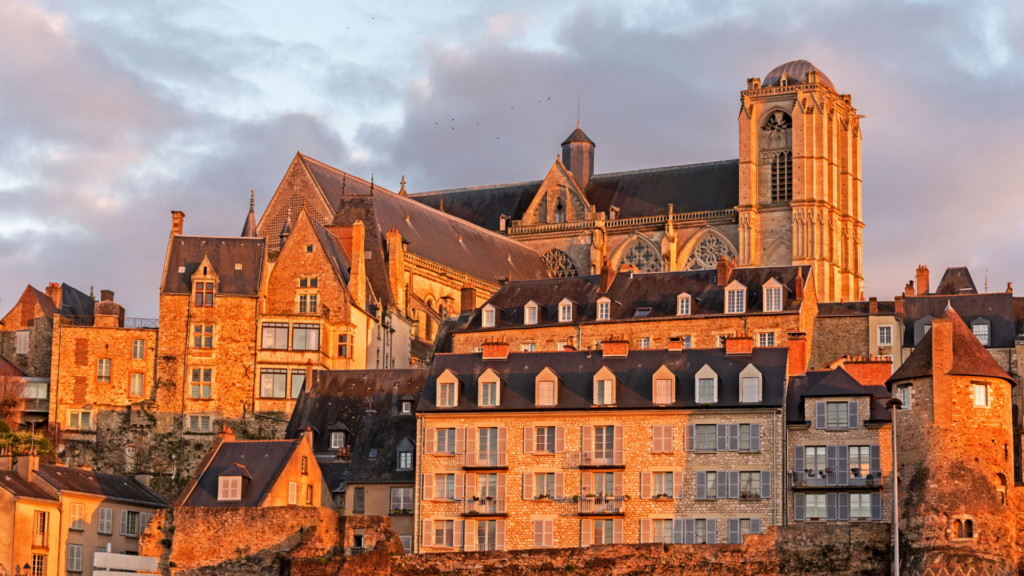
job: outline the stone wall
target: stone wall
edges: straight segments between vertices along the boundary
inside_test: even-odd
[[[814,320],[813,341],[808,368],[810,370],[820,369],[827,364],[846,354],[857,355],[866,355],[870,354],[868,329],[869,321],[867,316],[855,317],[819,317]]]

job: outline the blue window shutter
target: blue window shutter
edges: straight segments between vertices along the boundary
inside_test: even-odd
[[[737,544],[741,543],[740,532],[740,519],[728,519],[728,544]]]
[[[760,436],[761,432],[761,425],[757,423],[750,425],[750,430],[749,447],[750,451],[757,452],[761,450],[761,440]]]
[[[739,451],[739,424],[728,424],[728,451]]]
[[[740,496],[740,486],[739,477],[740,473],[737,471],[728,472],[729,492],[728,497],[732,499],[738,499]]]
[[[870,472],[876,479],[881,472],[881,464],[880,445],[871,445],[869,449],[870,457]]]
[[[805,494],[801,493],[794,493],[794,521],[805,521]]]
[[[706,544],[717,544],[717,519],[706,519]]]
[[[871,505],[871,519],[874,521],[882,521],[882,516],[881,493],[877,492],[873,492],[870,499]]]
[[[837,520],[837,493],[826,493],[826,519],[829,521],[833,521]]]
[[[707,497],[706,480],[707,473],[703,471],[696,471],[695,492],[695,499],[704,499]]]
[[[838,493],[838,521],[849,521],[849,493]]]
[[[717,424],[716,428],[717,438],[717,451],[722,452],[727,451],[727,424]]]
[[[804,446],[794,446],[794,460],[793,469],[796,473],[797,479],[804,479],[805,461],[805,451]]]
[[[826,429],[826,402],[815,402],[815,429]]]
[[[855,400],[849,402],[848,415],[848,427],[851,429],[855,429],[859,428],[860,419],[859,416],[859,403]]]
[[[716,475],[717,483],[716,490],[717,488],[717,498],[723,499],[728,497],[728,472],[722,471],[717,471]]]
[[[848,446],[842,445],[837,447],[837,464],[838,484],[842,486],[847,486],[849,482],[850,471]]]
[[[771,471],[761,471],[760,476],[760,498],[771,498]]]

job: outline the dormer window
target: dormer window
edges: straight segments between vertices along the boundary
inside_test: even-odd
[[[635,309],[634,317],[646,317],[650,315],[651,311],[651,307],[643,307]]]
[[[653,376],[653,393],[652,397],[655,404],[670,404],[675,402],[675,375],[666,366],[662,365]]]
[[[763,285],[763,312],[779,312],[783,310],[782,285],[775,279],[773,278]]]
[[[610,307],[611,301],[607,298],[600,298],[597,303],[597,320],[610,320]]]
[[[716,403],[718,399],[718,390],[719,378],[717,374],[709,365],[705,364],[695,375],[695,399],[698,404],[709,404]]]
[[[616,378],[613,372],[606,367],[602,367],[593,378],[594,386],[593,403],[596,405],[612,405],[616,403]]]
[[[539,313],[539,307],[537,303],[531,301],[525,306],[524,315],[525,320],[525,324],[530,325],[534,325],[538,323]]]
[[[345,432],[341,431],[331,432],[331,449],[336,450],[345,447]]]
[[[559,379],[557,374],[549,368],[545,367],[535,379],[535,403],[539,406],[553,406],[557,404],[558,400],[557,395]]]
[[[495,307],[491,305],[487,305],[483,308],[482,315],[482,327],[494,327],[496,323],[497,312]]]
[[[412,414],[412,402],[408,401],[403,401],[401,405],[401,414]]]
[[[237,501],[241,500],[242,476],[219,476],[218,497],[218,501]]]
[[[749,364],[740,372],[740,402],[745,403],[756,403],[761,401],[762,395],[762,387],[763,377],[760,371],[756,369],[753,364]]]
[[[745,313],[746,298],[747,288],[738,281],[734,281],[725,288],[726,295],[725,312],[731,314],[736,314]]]
[[[478,401],[478,405],[482,407],[495,407],[499,405],[500,401],[499,397],[500,391],[500,378],[496,371],[490,368],[479,378]]]
[[[459,380],[455,373],[448,369],[437,378],[437,407],[456,407],[458,404],[459,391],[458,393]]]
[[[559,322],[571,322],[573,319],[573,303],[567,299],[563,299],[559,304]]]
[[[682,316],[686,316],[691,315],[691,311],[692,299],[690,295],[683,293],[685,294],[680,294],[677,298],[677,315]]]
[[[984,318],[979,317],[971,322],[971,328],[973,333],[978,339],[983,346],[990,346],[991,336],[991,322]]]
[[[195,299],[194,303],[195,307],[213,307],[214,289],[214,282],[196,282],[194,286]]]
[[[402,471],[413,470],[413,453],[410,451],[400,451],[398,455],[398,470]]]

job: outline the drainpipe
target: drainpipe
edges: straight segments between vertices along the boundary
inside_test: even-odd
[[[190,331],[190,326],[191,310],[193,303],[193,295],[190,291],[188,295],[188,305],[187,309],[182,362],[182,390],[181,403],[180,422],[181,426],[179,434],[179,456],[175,474],[180,475],[184,467],[183,456],[183,436],[185,424],[184,420],[185,400],[185,390],[188,385],[187,378],[188,367],[187,362],[187,354]]]
[[[777,432],[779,411],[773,411],[772,425],[773,437],[773,449],[777,454],[779,449],[776,434]],[[774,457],[772,463],[773,470],[772,479],[779,479],[777,468],[778,457]],[[785,509],[785,503],[787,498],[787,494],[785,490],[785,478],[782,484],[783,488],[782,493],[782,500],[783,512]],[[778,526],[777,519],[778,504],[773,507],[773,525]]]
[[[413,549],[415,553],[421,553],[422,534],[420,533],[422,528],[421,524],[422,512],[422,499],[415,497],[421,489],[422,464],[425,429],[423,419],[421,415],[417,415],[418,425],[417,435],[419,440],[416,445],[417,456],[415,465],[416,471],[414,478],[414,499],[416,503],[416,507],[414,518]]]

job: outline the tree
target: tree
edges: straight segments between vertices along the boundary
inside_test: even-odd
[[[25,397],[27,385],[23,377],[9,372],[5,372],[0,367],[0,421],[8,422],[20,410]]]

